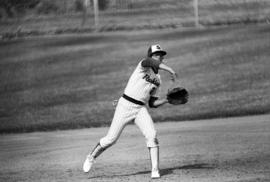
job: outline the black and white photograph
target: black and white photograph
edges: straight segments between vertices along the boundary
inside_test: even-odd
[[[7,182],[151,182],[270,182],[270,0],[28,0],[0,0],[0,181]]]

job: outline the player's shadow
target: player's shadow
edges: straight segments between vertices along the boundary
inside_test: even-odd
[[[187,165],[176,167],[161,169],[160,174],[162,176],[172,174],[174,170],[184,170],[191,169],[189,170],[196,169],[212,169],[216,168],[212,165],[205,163],[200,163],[198,164],[193,164]]]
[[[178,166],[169,168],[161,169],[160,171],[160,175],[163,176],[167,175],[172,174],[174,170],[184,170],[191,169],[189,170],[196,169],[214,169],[215,167],[215,166],[205,163],[201,163],[197,164],[193,164],[181,166]],[[102,178],[122,177],[126,177],[130,176],[146,174],[150,174],[152,172],[150,171],[139,171],[139,172],[127,174],[123,174],[107,176],[105,175],[99,176],[89,177],[89,179],[99,178],[103,177]]]

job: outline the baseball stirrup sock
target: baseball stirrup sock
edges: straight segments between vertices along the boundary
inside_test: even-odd
[[[151,161],[152,170],[159,170],[159,147],[157,146],[158,147],[153,147],[149,148],[149,152]]]
[[[100,143],[98,143],[91,153],[91,155],[94,159],[98,157],[103,151],[105,151],[106,148],[101,147]]]

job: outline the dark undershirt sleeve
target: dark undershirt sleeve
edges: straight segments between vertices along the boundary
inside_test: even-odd
[[[154,106],[154,102],[159,99],[157,98],[159,97],[151,96],[148,103],[150,108],[156,108],[158,107]]]
[[[152,68],[152,69],[156,75],[158,73],[159,65],[161,64],[160,61],[158,61],[152,58],[146,58],[142,61],[141,65],[144,67],[148,67]]]

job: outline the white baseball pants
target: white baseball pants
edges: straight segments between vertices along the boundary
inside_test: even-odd
[[[135,121],[135,123],[139,128],[142,132],[146,139],[147,148],[148,147],[156,147],[158,146],[158,142],[156,136],[156,130],[155,130],[153,121],[146,107],[144,106],[138,105],[126,100],[122,97],[121,97],[118,102],[114,115],[111,125],[108,132],[106,136],[101,139],[100,142],[101,147],[106,148],[114,144],[117,140],[121,134],[125,126],[132,121]]]

